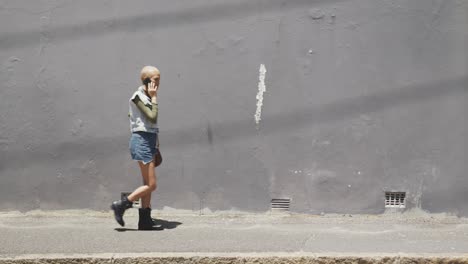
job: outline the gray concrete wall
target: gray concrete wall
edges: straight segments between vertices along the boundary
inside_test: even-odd
[[[123,192],[137,187],[141,182],[137,165],[129,156],[128,98],[139,83],[139,70],[148,63],[158,66],[162,73],[159,97],[161,147],[165,160],[158,170],[159,186],[153,201],[154,208],[171,208],[199,211],[232,210],[262,212],[269,210],[271,198],[292,198],[291,211],[311,213],[383,213],[385,191],[407,191],[409,208],[420,208],[429,212],[446,212],[468,216],[468,178],[466,170],[467,61],[467,2],[463,0],[398,0],[308,1],[304,0],[208,1],[10,1],[2,0],[0,4],[0,210],[65,209],[85,208],[103,210]],[[260,64],[267,68],[260,124],[255,122]]]

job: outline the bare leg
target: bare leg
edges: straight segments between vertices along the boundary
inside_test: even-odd
[[[157,187],[157,179],[154,165],[154,161],[149,162],[151,163],[145,164],[139,162],[140,169],[142,174],[144,185],[138,188],[128,196],[128,200],[132,202],[142,197],[142,208],[148,208],[150,205],[151,194]]]
[[[141,197],[142,207],[143,208],[151,208],[151,196],[152,192],[151,192],[146,195]],[[148,185],[147,178],[145,180],[145,177],[141,177],[143,178],[143,185]],[[140,169],[142,173],[143,176],[143,170],[141,166],[140,165]],[[147,205],[149,206],[146,206]]]
[[[148,176],[149,174],[147,169],[145,168],[143,163],[139,162],[139,165],[143,181],[143,184],[149,186]],[[142,203],[141,207],[144,208],[151,208],[151,196],[152,192],[149,192],[149,193],[141,197],[141,201]]]

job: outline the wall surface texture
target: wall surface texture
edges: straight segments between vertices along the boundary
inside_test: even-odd
[[[141,183],[138,166],[129,156],[128,98],[139,85],[139,71],[143,65],[156,65],[162,72],[159,96],[159,125],[164,164],[157,169],[158,189],[152,200],[153,208],[188,210],[205,213],[228,210],[251,212],[268,212],[271,198],[291,198],[291,211],[305,213],[383,213],[385,191],[403,191],[407,193],[407,208],[418,208],[433,213],[446,212],[468,217],[467,131],[468,51],[468,2],[464,0],[322,0],[142,1],[0,0],[0,210],[34,210],[79,209],[108,210],[110,202],[120,197],[120,191],[130,191]]]

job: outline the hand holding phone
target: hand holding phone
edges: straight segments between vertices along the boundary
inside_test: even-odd
[[[147,89],[148,94],[151,98],[153,97],[157,97],[157,94],[158,86],[156,86],[156,83],[152,82],[151,81],[148,85]]]

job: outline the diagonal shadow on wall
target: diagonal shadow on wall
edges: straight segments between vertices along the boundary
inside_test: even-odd
[[[263,117],[260,128],[263,135],[278,133],[286,133],[292,129],[321,124],[342,121],[362,114],[383,111],[387,109],[420,102],[450,95],[456,95],[465,96],[468,89],[468,76],[461,77],[389,90],[359,97],[346,99],[321,106],[312,106]],[[64,142],[53,145],[37,146],[38,151],[25,153],[24,151],[1,153],[0,166],[0,171],[9,168],[21,168],[25,162],[32,163],[50,162],[51,155],[55,156],[53,162],[57,162],[76,159],[80,157],[109,156],[127,149],[128,139],[128,133],[122,136],[111,138],[96,138],[86,141]],[[172,131],[161,130],[164,141],[164,149],[183,149],[194,144],[210,144],[209,136],[215,139],[214,143],[221,141],[230,141],[258,136],[256,125],[253,119],[212,124],[208,130],[203,126],[188,127]],[[200,134],[205,134],[207,139],[200,143]]]
[[[258,0],[245,0],[241,1],[232,1],[215,4],[211,3],[208,5],[193,7],[187,7],[184,9],[171,12],[158,12],[141,15],[139,16],[114,18],[90,21],[84,24],[70,25],[64,25],[48,28],[47,34],[53,36],[54,43],[77,39],[98,37],[116,32],[134,32],[151,29],[155,29],[219,20],[226,20],[238,18],[243,18],[254,15],[277,11],[284,11],[289,9],[313,7],[319,4],[330,4],[336,2],[345,1],[343,0],[270,0],[266,1]],[[0,36],[0,50],[5,50],[37,45],[44,33],[39,29],[32,29],[27,31],[17,32],[2,32]]]

